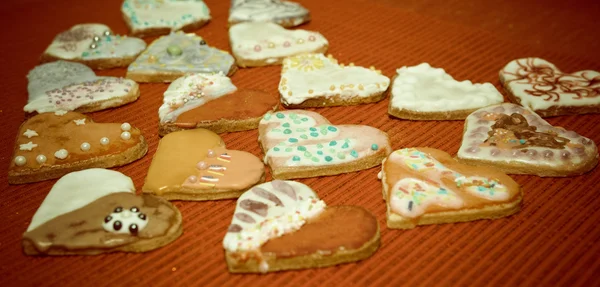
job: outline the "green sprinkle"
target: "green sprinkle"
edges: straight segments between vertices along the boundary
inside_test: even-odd
[[[336,153],[336,150],[333,148],[332,148],[328,151],[334,154]]]
[[[307,150],[304,154],[304,156],[308,158],[312,157],[312,154],[308,151]]]
[[[298,142],[298,139],[294,138],[289,138],[289,140],[288,141],[292,143]]]
[[[317,131],[317,129],[313,127],[310,127],[309,130],[312,131]]]
[[[378,150],[378,145],[376,144],[372,144],[371,147],[372,150],[374,151]]]
[[[323,151],[317,151],[318,156],[319,155],[323,155]]]
[[[167,48],[168,55],[169,54],[171,56],[179,56],[183,53],[182,49],[178,46],[174,45],[172,45]]]
[[[313,157],[310,159],[314,162],[319,162],[319,159],[317,157]]]
[[[349,144],[347,142],[343,144],[342,147],[343,148],[349,148]]]
[[[313,137],[317,137],[319,134],[314,132],[309,134]]]
[[[303,134],[299,137],[303,139],[308,139],[308,136],[304,134]]]
[[[328,130],[332,132],[338,131],[337,130],[337,128],[333,126],[331,126],[327,127]]]
[[[266,120],[270,120],[271,116],[271,113],[266,113],[268,114],[265,114],[263,118]]]
[[[296,148],[300,151],[306,151],[306,147],[304,146],[299,146]]]
[[[358,156],[358,153],[354,150],[353,149],[350,153],[352,157],[353,156],[355,158],[359,157]]]
[[[300,161],[300,157],[298,156],[293,156],[292,160],[295,161]]]
[[[277,113],[276,116],[276,117],[281,119],[285,117],[285,115],[281,113]]]
[[[328,163],[329,162],[333,160],[334,159],[330,156],[326,156],[325,159]]]
[[[322,149],[323,147],[323,145],[319,143],[319,144],[316,145],[317,148]]]
[[[294,124],[299,124],[302,122],[298,120],[294,120],[294,122],[293,120]]]
[[[288,116],[292,119],[296,119],[297,117],[298,116],[294,113],[293,113]]]
[[[290,134],[293,132],[289,129],[286,129],[282,132],[285,134]]]
[[[288,128],[286,127],[290,127],[290,124],[289,123],[286,123],[282,124],[282,126]]]
[[[300,119],[302,120],[300,121],[305,121],[305,122],[309,120],[307,119],[309,118],[305,117]]]
[[[335,141],[331,141],[329,144],[329,146],[333,146],[337,145],[337,142]]]
[[[345,154],[340,152],[340,153],[337,154],[337,157],[340,159],[345,159]]]
[[[275,151],[279,151],[281,150],[277,147],[274,147],[273,150]]]
[[[289,147],[285,149],[286,152],[290,152],[294,149],[291,147]]]

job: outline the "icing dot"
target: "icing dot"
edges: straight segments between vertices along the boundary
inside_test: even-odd
[[[254,49],[256,52],[260,52],[261,50],[261,49],[260,45],[255,45]]]
[[[300,138],[304,139],[308,139],[308,136],[304,134],[303,134],[299,136],[301,137]]]
[[[293,132],[289,129],[286,129],[282,132],[285,134],[290,134]]]
[[[59,149],[61,150],[56,151],[54,155],[56,158],[61,159],[65,159],[68,155],[68,151],[64,149]]]
[[[202,161],[201,161],[197,163],[196,167],[201,170],[204,170],[208,168],[208,166],[206,162]]]
[[[289,41],[285,41],[283,45],[285,47],[290,47],[290,45],[291,45]]]
[[[276,116],[276,117],[281,119],[285,117],[285,115],[281,113],[277,113]]]
[[[304,121],[305,122],[309,120],[307,119],[309,118],[305,117],[300,119],[302,120],[300,121]]]
[[[350,153],[350,155],[354,157],[355,158],[359,157],[358,156],[358,153],[354,150],[353,149]]]
[[[312,94],[314,92],[313,89],[309,89],[308,92],[310,94]]]
[[[300,151],[306,151],[306,147],[302,146],[298,146],[297,149]]]
[[[516,149],[518,150],[513,150],[511,154],[513,157],[518,157],[522,154],[520,150]]]
[[[207,152],[207,157],[212,158],[213,156],[214,158],[216,154],[215,153],[212,149],[209,149]]]
[[[552,159],[554,155],[554,153],[550,150],[546,150],[542,152],[542,156],[546,159]]]
[[[299,44],[303,44],[304,42],[304,40],[302,39],[298,39],[297,42]]]
[[[276,147],[274,147],[273,150],[276,151],[280,151],[280,148]]]
[[[308,37],[308,40],[311,41],[315,41],[316,40],[315,36],[312,35]]]
[[[274,48],[275,46],[275,44],[271,42],[268,43],[268,48]]]
[[[293,143],[298,142],[298,139],[294,138],[289,138],[289,142]]]
[[[123,132],[122,132],[120,136],[122,138],[120,139],[127,140],[131,139],[131,135],[130,132],[125,131]]]
[[[318,156],[319,155],[323,155],[323,151],[317,151]]]
[[[500,106],[496,107],[493,110],[493,112],[499,113],[503,113],[505,111],[504,107]]]
[[[111,142],[110,141],[107,137],[104,137],[100,139],[100,143],[103,145],[107,145]]]
[[[567,151],[561,151],[560,155],[562,159],[566,159],[564,160],[570,159],[571,155],[571,153]]]
[[[528,150],[526,154],[531,158],[535,158],[537,156],[538,152],[535,150]]]
[[[343,153],[338,153],[337,156],[339,159],[345,159],[345,154]]]
[[[293,156],[292,160],[295,161],[300,161],[300,157],[298,156]]]
[[[168,55],[169,54],[171,56],[179,56],[183,53],[182,49],[178,46],[174,45],[172,45],[167,48]]]
[[[281,126],[286,127],[290,127],[290,124],[289,123],[285,123]]]
[[[19,156],[15,157],[14,161],[17,166],[22,166],[26,164],[26,158],[23,156]]]
[[[592,145],[594,143],[593,140],[591,140],[587,138],[582,138],[581,141],[582,144],[587,145]]]
[[[334,159],[330,156],[325,156],[325,160],[328,162],[332,161]]]
[[[47,159],[45,155],[40,154],[40,156],[39,154],[36,158],[36,161],[40,164],[41,164],[45,163]]]
[[[374,151],[378,150],[378,145],[376,144],[372,144],[371,147],[372,150]]]
[[[289,147],[285,149],[285,152],[290,152],[294,149],[290,147]]]
[[[499,155],[501,152],[499,149],[493,149],[490,151],[490,155],[495,156]]]
[[[319,159],[317,157],[313,157],[310,159],[314,162],[319,162]]]
[[[191,175],[193,176],[189,176],[187,179],[187,181],[191,182],[189,183],[194,183],[198,180],[197,176]]]
[[[131,125],[128,123],[123,123],[121,126],[121,130],[124,131],[129,131],[131,129]]]
[[[328,130],[333,132],[337,131],[337,128],[333,127],[334,126],[331,126],[327,127]]]
[[[313,132],[309,134],[313,137],[317,137],[319,134],[315,132]]]
[[[83,151],[87,151],[90,150],[91,146],[89,143],[85,142],[80,145],[80,149]]]
[[[466,150],[469,153],[476,153],[480,151],[480,148],[475,146],[473,147],[471,147]]]
[[[317,131],[317,129],[313,127],[310,127],[309,130],[312,131]]]
[[[337,143],[334,139],[334,141],[331,141],[329,144],[329,146],[333,146],[337,145]]]
[[[578,155],[581,155],[585,154],[585,148],[581,147],[577,147],[573,148],[574,153]]]

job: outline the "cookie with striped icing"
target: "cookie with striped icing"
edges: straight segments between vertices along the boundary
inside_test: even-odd
[[[376,251],[379,245],[379,228],[376,218],[368,211],[358,206],[327,206],[310,187],[298,182],[274,180],[254,187],[240,196],[230,225],[223,241],[229,271],[233,273],[263,273],[275,271],[329,266],[366,259]]]

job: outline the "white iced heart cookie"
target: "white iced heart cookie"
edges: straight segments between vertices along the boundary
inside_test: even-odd
[[[206,4],[201,0],[125,0],[122,5],[121,10],[124,18],[132,34],[143,36],[167,34],[172,31],[182,30],[194,30],[204,25],[211,19],[210,12]]]
[[[29,100],[23,111],[41,113],[45,112],[68,111],[91,112],[119,106],[136,100],[139,96],[138,84],[133,81],[121,78],[111,77],[97,77],[91,68],[79,63],[60,61],[39,65],[28,73],[28,86]]]
[[[320,33],[303,30],[288,30],[276,24],[268,22],[247,22],[234,25],[229,30],[230,44],[238,66],[243,67],[260,66],[280,64],[285,57],[306,53],[322,53],[326,52],[328,46],[328,42]]]
[[[580,135],[575,132],[552,126],[538,115],[530,110],[511,103],[505,103],[480,109],[468,116],[466,120],[462,143],[457,155],[460,161],[469,164],[489,165],[500,169],[507,173],[518,174],[532,174],[542,176],[566,176],[582,174],[594,168],[598,160],[598,149],[593,141]]]
[[[291,1],[269,0],[232,0],[231,5],[229,19],[229,24],[234,24],[242,22],[273,22],[285,27],[291,27],[299,25],[310,20],[310,14],[308,10],[299,4]]]
[[[304,54],[286,58],[283,62],[283,66],[279,86],[281,101],[286,107],[315,107],[349,105],[377,102],[383,99],[390,82],[389,78],[383,75],[373,67],[369,69],[357,66],[351,63],[347,66],[340,64],[331,56],[326,57],[322,54]]]
[[[464,119],[475,110],[487,106],[503,102],[503,97],[491,83],[474,84],[470,81],[459,82],[440,68],[432,68],[427,62],[413,67],[403,67],[397,70],[397,74],[392,83],[389,114],[399,118],[417,120],[451,120]]]
[[[124,36],[114,35],[107,25],[99,24],[80,24],[72,27],[71,29],[58,34],[42,56],[42,62],[48,62],[63,59],[83,63],[95,69],[101,69],[127,66],[146,48],[146,44],[142,39]]]
[[[588,70],[568,74],[561,71],[553,64],[540,58],[523,58],[509,62],[500,72],[500,79],[511,100],[531,109],[543,117],[572,114],[600,113],[600,72]]]
[[[205,40],[195,34],[186,34],[182,32],[175,32],[157,39],[128,67],[127,78],[140,82],[171,82],[178,78],[191,73],[197,73],[212,74],[220,72],[226,75],[232,75],[235,71],[234,59],[228,52],[208,46]]]

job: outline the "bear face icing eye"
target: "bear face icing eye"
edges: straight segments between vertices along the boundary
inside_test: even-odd
[[[112,213],[104,218],[103,227],[106,231],[113,233],[122,234],[130,234],[134,236],[137,236],[139,232],[145,228],[148,223],[148,218],[146,214],[142,213],[140,209],[136,206],[130,207],[128,210],[120,206],[115,208]]]
[[[137,224],[131,224],[129,227],[129,232],[133,235],[137,235],[138,231],[138,227]]]
[[[139,208],[134,206],[135,207],[131,207],[130,211],[134,213],[138,213],[139,212]]]
[[[115,213],[119,213],[123,211],[123,208],[121,207],[116,207],[113,212]]]
[[[145,214],[141,213],[138,215],[139,218],[145,221],[147,218]]]
[[[113,227],[115,231],[119,231],[122,227],[122,225],[121,221],[117,221],[119,220],[115,221],[113,224]]]
[[[112,220],[112,216],[109,215],[105,217],[104,222],[107,223],[111,221]]]

